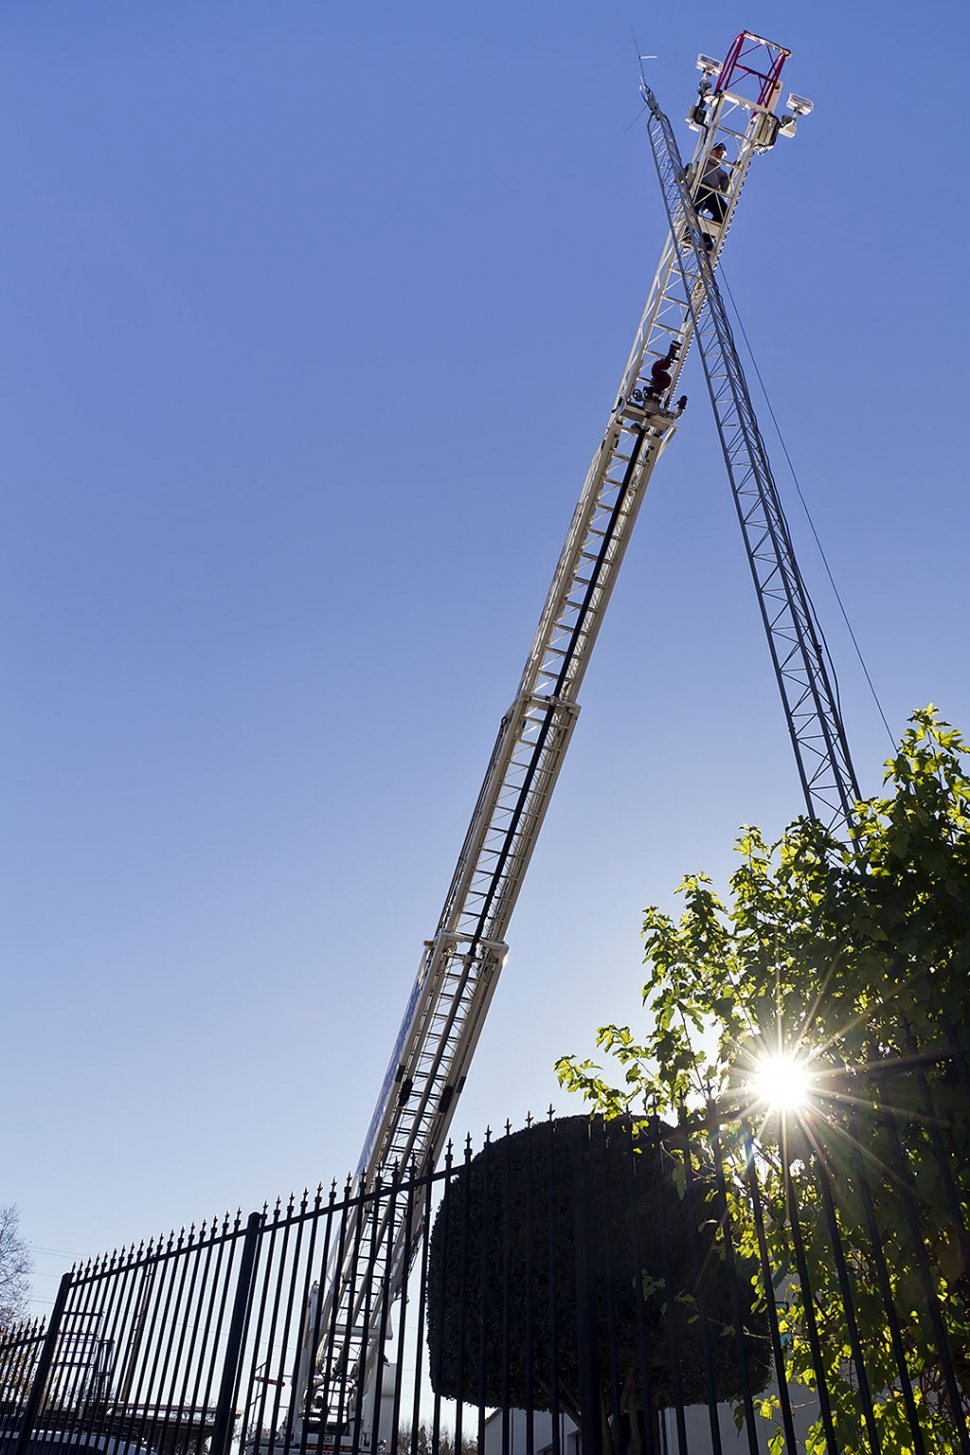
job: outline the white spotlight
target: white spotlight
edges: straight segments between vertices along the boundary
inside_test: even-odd
[[[702,53],[697,56],[696,68],[701,71],[706,75],[711,76],[717,75],[720,71],[723,63]]]

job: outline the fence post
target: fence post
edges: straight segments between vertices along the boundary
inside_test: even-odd
[[[250,1305],[255,1258],[260,1235],[263,1215],[259,1212],[252,1212],[248,1218],[237,1285],[229,1329],[223,1369],[209,1450],[209,1455],[228,1455],[233,1435],[235,1395],[244,1333]]]
[[[44,1340],[31,1388],[22,1416],[18,1437],[10,1455],[25,1455],[43,1399],[52,1364],[61,1323],[72,1283],[72,1271],[68,1270],[62,1277],[45,1333]]]
[[[580,1446],[581,1455],[602,1455],[602,1439],[596,1294],[591,1265],[592,1237],[588,1155],[588,1127],[582,1127],[582,1137],[571,1141],[574,1205],[574,1226],[576,1273],[576,1306],[580,1408],[581,1415]]]

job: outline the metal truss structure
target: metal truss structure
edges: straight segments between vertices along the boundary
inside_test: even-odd
[[[672,128],[649,87],[642,88],[650,113],[648,129],[672,236],[678,240],[677,267],[682,276],[684,297],[688,297],[700,353],[808,812],[835,831],[849,830],[853,805],[860,796],[837,699],[816,628],[812,606],[801,578],[779,496],[704,237],[710,223],[697,215]]]
[[[723,63],[701,56],[699,98],[687,117],[699,137],[691,165],[683,168],[669,124],[646,89],[650,131],[671,227],[602,442],[592,459],[515,697],[503,718],[434,937],[427,941],[353,1183],[363,1190],[399,1174],[425,1175],[442,1149],[507,952],[507,930],[579,712],[578,694],[652,472],[675,431],[685,400],[672,404],[685,358],[697,333],[810,811],[845,821],[854,792],[851,765],[767,461],[713,276],[751,161],[783,135],[793,135],[798,113],[812,107],[793,97],[794,114],[776,114],[785,49],[744,32]],[[376,1327],[372,1309],[399,1287],[420,1229],[412,1228],[409,1237],[377,1238],[382,1252],[365,1272],[355,1259],[334,1249],[323,1290],[314,1293],[314,1323],[347,1331],[337,1358],[346,1378],[359,1382],[378,1355],[363,1330]],[[732,153],[716,219],[698,218],[692,200],[718,142]],[[316,1385],[323,1378],[319,1362],[308,1345],[302,1369]],[[348,1249],[360,1232],[349,1229]]]

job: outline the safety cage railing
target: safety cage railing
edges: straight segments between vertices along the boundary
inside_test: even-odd
[[[968,1223],[970,1096],[966,1053],[950,1047],[854,1072],[837,1070],[800,1110],[754,1117],[713,1103],[666,1118],[551,1118],[449,1155],[434,1174],[397,1176],[363,1190],[329,1188],[80,1263],[64,1275],[51,1316],[0,1334],[0,1455],[27,1455],[79,1446],[114,1455],[358,1455],[656,1455],[737,1451],[970,1452],[970,1296]],[[329,1268],[349,1261],[362,1271],[382,1269],[384,1292],[357,1311],[355,1328],[320,1291]]]

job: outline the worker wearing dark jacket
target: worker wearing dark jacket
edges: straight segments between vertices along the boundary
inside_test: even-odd
[[[669,355],[656,360],[651,369],[651,394],[660,396],[671,386],[672,377],[669,371],[672,363]]]
[[[727,206],[725,195],[730,175],[723,165],[726,148],[723,143],[718,143],[711,148],[702,172],[695,200],[695,208],[698,213],[706,212],[718,223],[723,222],[726,214]]]

